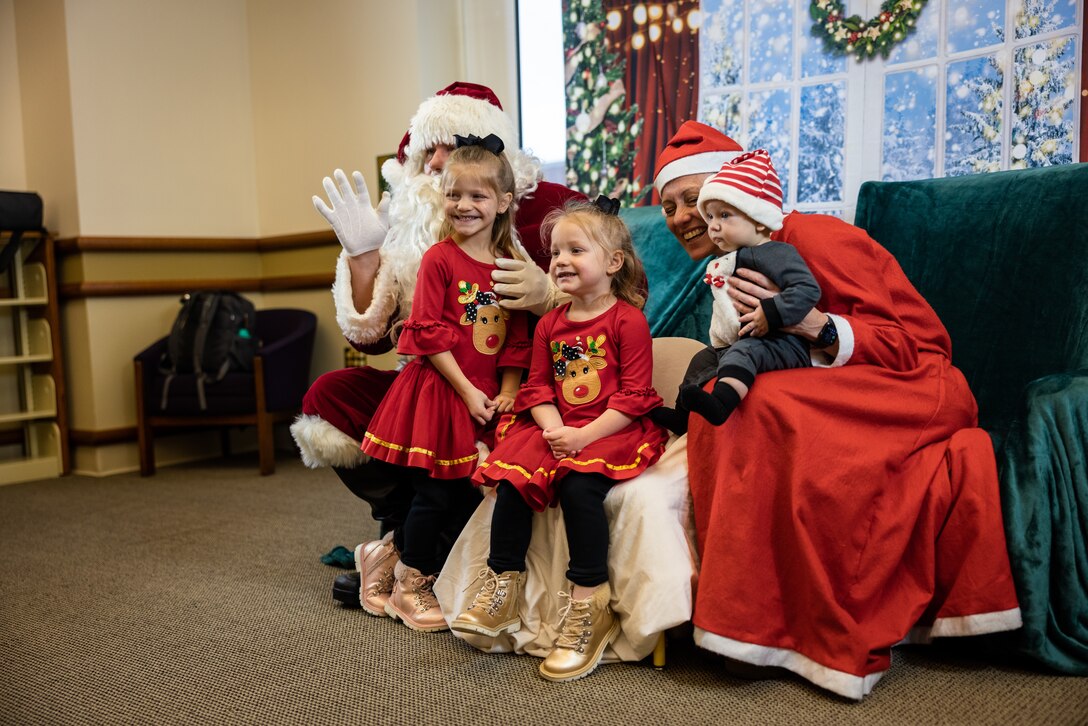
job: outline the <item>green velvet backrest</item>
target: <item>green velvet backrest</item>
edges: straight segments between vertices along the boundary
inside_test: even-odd
[[[705,272],[706,261],[692,261],[666,226],[660,205],[622,209],[620,215],[631,231],[634,245],[645,269],[650,291],[644,310],[654,337],[687,337],[708,343],[711,308],[710,287],[700,282]]]
[[[909,182],[866,182],[859,193],[855,222],[896,257],[910,280],[935,309],[951,335],[954,362],[964,373],[980,405],[980,425],[1002,440],[1020,404],[1026,383],[1044,376],[1088,368],[1088,163]]]

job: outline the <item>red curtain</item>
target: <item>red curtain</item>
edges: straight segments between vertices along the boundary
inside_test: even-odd
[[[637,104],[643,125],[636,144],[637,152],[630,178],[638,180],[643,187],[652,185],[656,156],[684,121],[696,118],[698,99],[698,23],[689,23],[690,14],[699,12],[699,0],[676,0],[672,2],[649,3],[626,0],[603,0],[609,49],[626,59],[625,85],[627,106]],[[619,25],[613,30],[608,22],[609,13],[618,12]],[[655,191],[645,197],[642,204],[660,203]],[[653,40],[657,32],[651,29],[655,25],[661,34]]]

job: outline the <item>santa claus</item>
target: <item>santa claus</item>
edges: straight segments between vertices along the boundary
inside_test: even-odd
[[[437,241],[444,210],[439,176],[457,135],[500,136],[516,176],[516,230],[527,261],[501,258],[493,278],[503,306],[541,313],[554,306],[557,291],[546,275],[551,244],[540,236],[540,223],[548,211],[581,194],[541,179],[539,160],[519,149],[517,129],[489,87],[457,81],[423,102],[413,117],[396,155],[382,166],[382,175],[391,187],[374,209],[361,172],[353,172],[353,183],[341,169],[323,180],[328,201],[314,195],[314,207],[329,221],[342,245],[333,290],[337,321],[347,341],[358,350],[372,355],[387,352],[394,347],[389,332],[395,323],[408,318],[418,267],[424,251]],[[413,493],[410,485],[399,480],[402,471],[378,461],[368,461],[359,447],[372,415],[398,372],[362,367],[331,371],[317,378],[304,398],[302,412],[290,429],[306,466],[332,468],[351,491],[369,503],[385,534],[402,523]],[[367,611],[382,613],[379,583],[396,558],[389,540],[361,544],[356,550],[358,572],[338,579],[333,595],[352,604],[362,591],[363,603],[378,598]],[[472,491],[466,491],[465,520],[480,497]],[[446,539],[452,541],[458,532],[450,531]]]

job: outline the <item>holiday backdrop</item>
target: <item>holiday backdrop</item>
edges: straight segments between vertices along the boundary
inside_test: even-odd
[[[1084,7],[1080,0],[887,0],[872,16],[850,15],[840,0],[685,0],[657,3],[612,0],[562,0],[567,110],[567,184],[590,195],[602,193],[621,198],[625,205],[658,202],[652,188],[654,156],[683,121],[694,118],[725,131],[746,146],[768,148],[782,177],[788,208],[840,213],[865,179],[901,180],[957,175],[1073,162],[1082,159],[1080,86],[1083,72]]]

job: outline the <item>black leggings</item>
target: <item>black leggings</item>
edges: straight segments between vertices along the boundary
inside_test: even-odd
[[[402,552],[405,545],[403,527],[408,517],[415,496],[417,479],[425,476],[422,470],[390,464],[377,458],[350,469],[335,467],[334,470],[350,491],[370,504],[372,517],[379,522],[381,536],[394,531],[394,545]],[[481,499],[479,492],[465,480],[447,480],[446,484],[454,488],[452,495],[456,501],[438,534],[433,566],[440,570],[457,538]]]
[[[414,494],[412,483],[414,477],[413,470],[406,467],[397,466],[378,459],[372,459],[353,468],[333,467],[334,471],[351,492],[368,503],[371,508],[371,516],[381,524],[381,536],[403,525],[411,504]]]
[[[407,469],[410,474],[414,494],[402,525],[394,530],[393,541],[400,553],[400,559],[408,566],[420,570],[425,576],[436,573],[441,569],[448,551],[447,538],[454,541],[480,501],[478,493],[467,478],[448,480],[430,478],[423,469]]]
[[[608,581],[607,559],[609,540],[608,522],[604,509],[604,499],[616,481],[599,474],[568,472],[557,484],[560,505],[563,512],[570,558],[567,578],[576,585],[593,587]],[[503,480],[498,486],[496,503],[491,526],[491,545],[488,566],[497,572],[526,570],[525,559],[531,539],[533,511],[512,484]]]

